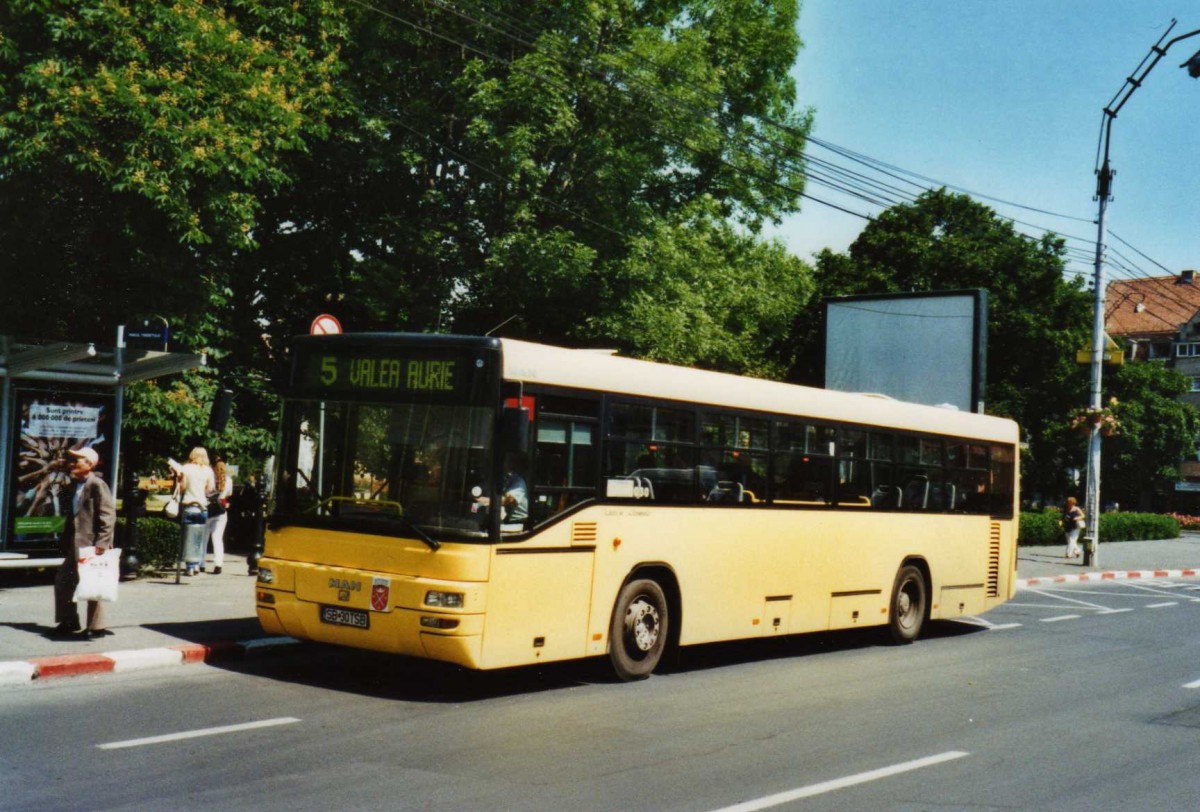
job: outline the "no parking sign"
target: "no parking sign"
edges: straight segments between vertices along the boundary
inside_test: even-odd
[[[310,335],[325,335],[338,334],[342,333],[342,328],[337,318],[329,314],[321,314],[314,319],[310,327]]]

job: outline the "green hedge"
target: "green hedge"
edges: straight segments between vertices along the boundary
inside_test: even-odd
[[[1180,532],[1180,522],[1172,516],[1145,513],[1113,512],[1101,514],[1099,531],[1101,542],[1112,542],[1138,540],[1169,539],[1179,538]],[[1057,510],[1048,510],[1040,512],[1024,512],[1020,513],[1019,546],[1048,546],[1065,544],[1065,537],[1061,519],[1061,512]]]
[[[180,547],[181,531],[179,522],[156,517],[142,517],[137,520],[136,554],[142,568],[155,570],[170,569],[175,566]],[[123,544],[125,537],[125,518],[118,518],[120,537]]]

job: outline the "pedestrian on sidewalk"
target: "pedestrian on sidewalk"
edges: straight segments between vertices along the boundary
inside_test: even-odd
[[[178,469],[181,493],[180,502],[185,566],[187,575],[193,575],[204,569],[204,562],[207,545],[207,527],[209,495],[215,490],[215,479],[206,449],[196,446],[189,454],[188,461]]]
[[[225,461],[218,455],[214,467],[214,490],[211,495],[208,504],[207,534],[212,544],[214,564],[213,575],[222,575],[224,552],[224,535],[228,518],[227,510],[233,490],[233,482]]]
[[[1067,543],[1066,558],[1073,558],[1081,556],[1082,551],[1078,543],[1079,536],[1085,525],[1085,514],[1077,505],[1076,497],[1068,497],[1063,510],[1063,522]]]
[[[92,471],[99,463],[98,453],[90,446],[67,452],[72,457],[70,471],[74,486],[70,491],[70,502],[64,511],[67,517],[61,544],[63,563],[56,574],[54,585],[56,627],[51,634],[58,636],[72,635],[80,631],[79,606],[72,600],[79,580],[78,569],[79,549],[93,545],[99,554],[113,546],[116,516],[115,503],[109,486]],[[98,601],[87,601],[86,626],[81,636],[85,639],[108,635],[102,603]]]

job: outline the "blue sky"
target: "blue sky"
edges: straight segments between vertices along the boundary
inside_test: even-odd
[[[1147,55],[1174,16],[1179,18],[1171,38],[1200,28],[1200,5],[1144,0],[805,0],[798,27],[805,46],[794,68],[799,106],[815,108],[813,136],[903,169],[981,194],[1080,219],[1065,219],[980,199],[1002,215],[1032,224],[1017,227],[1027,234],[1051,230],[1074,237],[1071,270],[1089,272],[1096,235],[1095,164],[1103,109]],[[1113,125],[1110,155],[1116,174],[1108,228],[1151,259],[1110,237],[1111,246],[1125,256],[1108,269],[1109,279],[1163,274],[1200,265],[1200,83],[1177,66],[1200,49],[1200,35],[1174,44],[1127,103]],[[825,247],[844,252],[866,221],[805,199],[802,211],[774,230],[802,259]],[[863,214],[876,214],[883,208],[831,190],[810,179],[805,191]],[[828,150],[810,145],[807,153],[897,184]]]

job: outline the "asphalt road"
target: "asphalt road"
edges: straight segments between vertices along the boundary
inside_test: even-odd
[[[677,671],[632,684],[608,682],[603,666],[592,662],[480,675],[362,652],[307,646],[288,656],[232,664],[57,681],[0,689],[0,806],[7,810],[500,810],[1000,810],[1195,810],[1200,796],[1200,586],[1186,580],[1072,585],[1022,591],[1013,602],[972,623],[938,623],[914,646],[892,647],[870,634],[810,635],[781,642],[712,646],[688,652]]]

